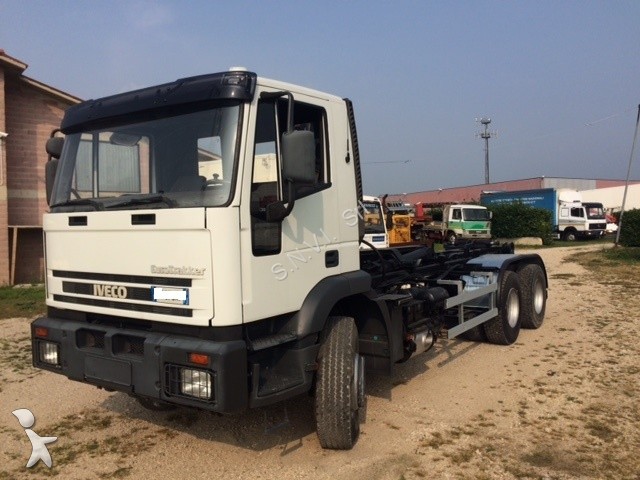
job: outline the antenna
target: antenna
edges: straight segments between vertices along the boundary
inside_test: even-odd
[[[476,118],[475,120],[484,126],[484,131],[477,132],[475,137],[479,137],[485,140],[485,185],[490,183],[489,156],[489,139],[498,135],[496,131],[489,131],[488,127],[491,122],[491,119],[487,117],[482,117],[480,118]]]

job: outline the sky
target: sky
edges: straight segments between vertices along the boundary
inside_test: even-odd
[[[488,116],[497,135],[489,140],[490,181],[502,181],[543,176],[554,177],[624,179],[627,175],[640,99],[640,0],[434,1],[370,0],[334,1],[246,1],[46,0],[0,0],[0,49],[29,65],[25,75],[85,100],[167,82],[187,76],[223,71],[241,65],[261,76],[306,86],[351,99],[354,103],[361,156],[365,194],[404,193],[484,183],[484,141],[476,135],[482,129],[476,119]],[[640,179],[639,145],[633,156],[632,178]]]

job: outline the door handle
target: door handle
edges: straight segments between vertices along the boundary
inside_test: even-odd
[[[339,251],[337,250],[330,250],[325,252],[325,264],[326,268],[330,268],[335,267],[339,265]]]

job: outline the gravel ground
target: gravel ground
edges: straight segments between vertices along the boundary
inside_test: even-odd
[[[129,478],[214,479],[398,479],[449,478],[476,479],[517,478],[562,479],[585,478],[640,479],[640,413],[637,401],[640,390],[640,346],[638,342],[640,309],[638,268],[625,280],[592,273],[568,258],[579,250],[599,249],[603,246],[581,246],[539,250],[546,263],[550,281],[546,318],[541,330],[523,330],[516,344],[506,347],[443,338],[434,349],[399,366],[392,377],[367,377],[368,413],[359,442],[352,451],[322,451],[315,436],[312,398],[301,397],[284,404],[229,417],[186,409],[160,413],[146,411],[135,400],[122,393],[110,393],[30,367],[29,318],[0,319],[0,479],[57,477],[68,479]],[[11,411],[28,407],[37,417],[33,430],[42,436],[58,436],[57,442],[49,445],[54,465],[50,470],[41,463],[30,469],[25,468],[31,450],[28,438]]]

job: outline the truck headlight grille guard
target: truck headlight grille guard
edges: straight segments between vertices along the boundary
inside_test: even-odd
[[[215,374],[209,370],[194,368],[190,366],[186,366],[173,364],[165,364],[165,380],[164,391],[167,396],[172,396],[209,403],[215,403],[214,386]]]

